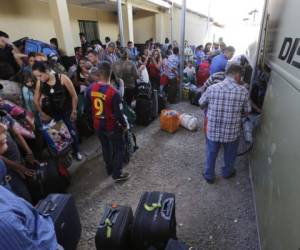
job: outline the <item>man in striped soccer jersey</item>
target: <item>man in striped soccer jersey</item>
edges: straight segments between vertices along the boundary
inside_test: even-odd
[[[92,84],[88,89],[86,93],[86,110],[91,117],[90,117],[93,123],[93,126],[100,140],[102,146],[103,156],[108,174],[113,176],[111,177],[116,181],[122,181],[126,180],[131,176],[127,173],[123,173],[122,169],[124,153],[124,132],[128,126],[123,115],[123,108],[120,95],[117,90],[110,85],[111,67],[109,63],[104,61],[105,62],[100,63],[98,71],[96,73],[99,81]]]

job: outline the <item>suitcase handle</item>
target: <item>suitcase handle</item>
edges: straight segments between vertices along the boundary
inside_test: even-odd
[[[175,201],[174,198],[167,198],[167,199],[163,201],[163,203],[161,211],[161,215],[164,219],[169,220],[171,219],[173,209]]]
[[[50,200],[50,201],[47,202],[43,210],[42,209],[42,214],[47,215],[45,214],[49,214],[49,212],[52,212],[56,210],[57,206],[57,204]]]
[[[163,206],[159,203],[152,203],[151,205],[145,204],[144,205],[145,210],[148,212],[152,212],[159,208],[160,208]]]
[[[113,208],[110,208],[106,210],[104,215],[101,221],[100,222],[99,228],[102,228],[107,226],[107,223],[108,221],[111,222],[111,226],[116,223],[117,220],[120,213],[121,212],[117,209]]]

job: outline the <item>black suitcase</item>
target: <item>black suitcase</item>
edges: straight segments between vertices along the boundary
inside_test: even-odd
[[[137,98],[136,103],[136,111],[135,109],[136,115],[136,123],[140,125],[146,126],[150,124],[153,120],[153,103],[151,99],[143,98]]]
[[[66,250],[75,250],[80,239],[81,235],[81,225],[78,213],[75,204],[73,197],[69,194],[52,194],[47,196],[47,198],[39,202],[36,207],[37,211],[42,215],[49,214],[53,221],[55,229],[57,240],[60,245]]]
[[[167,246],[165,250],[191,250],[195,248],[188,247],[184,242],[172,239],[171,238],[168,242]]]
[[[32,177],[27,177],[27,182],[28,188],[32,197],[33,203],[34,205],[40,200],[45,198],[48,194],[53,193],[65,193],[68,185],[68,180],[63,176],[59,175],[58,169],[57,162],[53,160],[47,160],[49,161],[42,162],[36,166],[29,166],[29,168],[35,170],[36,174]]]
[[[131,250],[130,243],[131,229],[133,221],[133,213],[131,207],[119,206],[108,206],[105,210],[103,217],[101,219],[96,235],[95,239],[96,249],[99,250]]]
[[[175,205],[175,195],[170,193],[154,192],[145,192],[141,198],[135,214],[133,226],[132,239],[136,250],[145,250],[152,246],[159,250],[164,250],[167,243],[170,238],[176,239],[176,228]]]

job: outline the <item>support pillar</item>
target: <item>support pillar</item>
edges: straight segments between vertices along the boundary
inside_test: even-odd
[[[133,22],[133,9],[132,2],[131,0],[127,0],[125,7],[124,14],[124,23],[125,29],[124,27],[125,35],[125,39],[127,39],[126,43],[127,42],[130,41],[134,42]]]
[[[155,14],[155,35],[156,41],[162,44],[164,43],[164,23],[163,14],[161,13],[157,13],[159,14]]]
[[[69,56],[73,56],[74,54],[74,48],[72,35],[71,28],[70,19],[66,0],[48,0],[50,11],[54,25],[56,36],[58,40],[59,47]]]

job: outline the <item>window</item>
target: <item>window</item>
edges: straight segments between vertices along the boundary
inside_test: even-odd
[[[93,40],[99,39],[98,24],[96,21],[87,21],[79,20],[79,26],[80,32],[84,33],[86,36],[87,41],[90,42]]]

